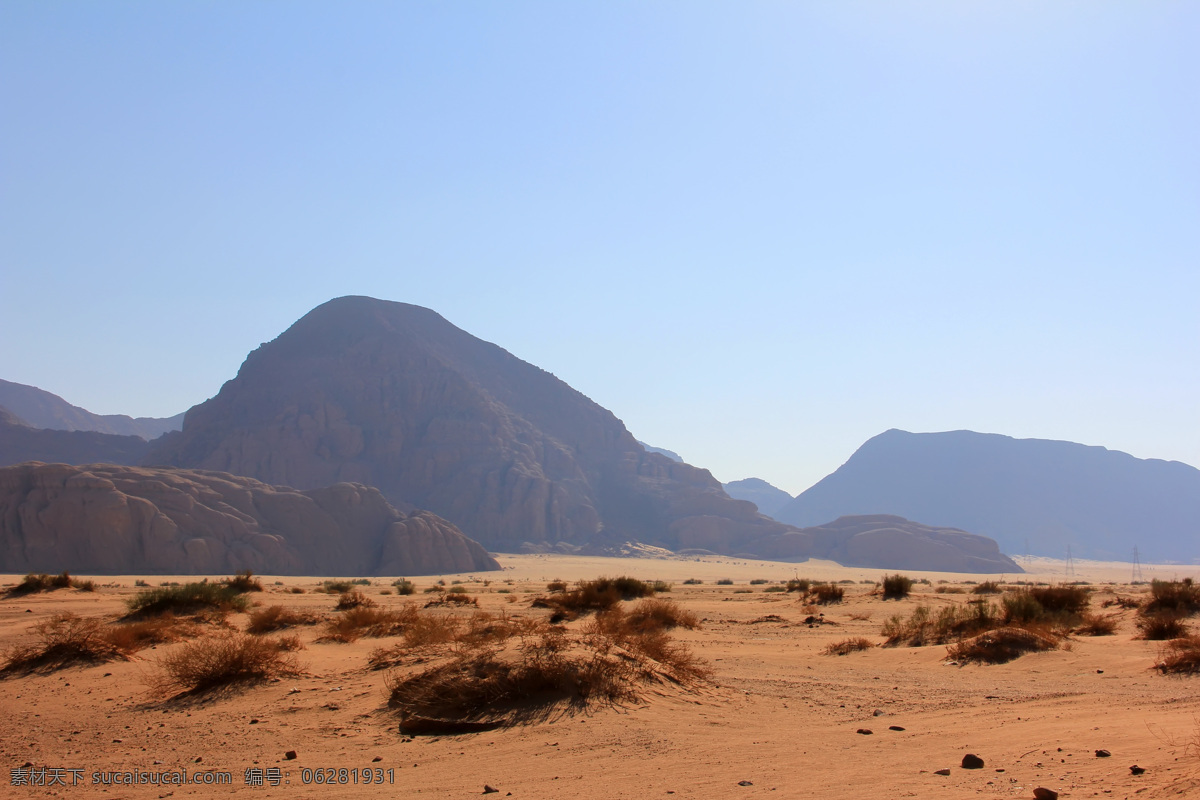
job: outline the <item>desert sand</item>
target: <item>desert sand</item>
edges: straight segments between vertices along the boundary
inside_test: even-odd
[[[882,622],[924,604],[964,603],[971,595],[937,593],[935,588],[1001,577],[909,572],[929,581],[904,600],[884,601],[871,591],[883,572],[819,562],[787,564],[715,557],[622,559],[502,554],[503,572],[439,577],[448,584],[460,579],[483,611],[544,617],[530,602],[552,578],[569,581],[624,574],[674,583],[667,597],[701,617],[701,627],[674,633],[713,668],[711,680],[690,688],[666,683],[646,686],[639,701],[559,716],[546,722],[456,736],[403,736],[386,701],[385,673],[367,669],[368,653],[395,640],[364,638],[349,644],[316,642],[318,627],[293,627],[304,642],[301,675],[174,700],[154,693],[146,682],[175,643],[141,651],[132,659],[0,679],[0,748],[6,769],[1,797],[219,797],[238,791],[260,797],[468,797],[493,787],[501,798],[763,797],[888,798],[1032,797],[1039,786],[1069,797],[1200,797],[1200,678],[1169,677],[1153,669],[1161,644],[1136,638],[1133,609],[1105,608],[1119,619],[1115,636],[1072,636],[1066,647],[997,665],[948,665],[946,646],[876,648],[839,657],[821,654],[829,644],[860,635],[880,644]],[[30,626],[63,611],[115,619],[141,579],[153,586],[196,576],[103,576],[94,593],[71,589],[0,599],[0,647],[6,650],[31,639]],[[1007,580],[1092,582],[1094,611],[1104,598],[1143,595],[1147,586],[1130,586],[1131,565],[1034,559]],[[261,576],[266,591],[249,595],[254,603],[330,614],[337,596],[317,592],[322,578]],[[847,582],[845,603],[819,607],[828,625],[804,624],[814,610],[792,595],[750,580],[784,581],[795,576]],[[96,785],[93,771],[227,771],[229,785]],[[305,783],[306,769],[384,770],[382,785]],[[416,578],[417,594],[404,598],[390,593],[391,579],[375,578],[363,591],[384,607],[428,600],[421,591],[440,578]],[[61,776],[66,786],[13,786],[13,771],[28,764]],[[1144,580],[1200,576],[1198,567],[1142,565]],[[276,769],[286,784],[246,786],[247,769]],[[959,766],[968,752],[984,759],[981,770]],[[228,623],[244,629],[247,615],[232,614]],[[0,584],[15,584],[21,576],[0,576]]]

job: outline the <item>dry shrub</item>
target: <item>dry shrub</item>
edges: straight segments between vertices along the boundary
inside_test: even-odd
[[[1025,653],[1051,650],[1059,647],[1059,639],[1046,633],[1018,627],[1004,627],[982,633],[978,636],[958,642],[948,647],[947,651],[949,659],[962,663],[975,662],[993,664],[1005,663],[1014,659]]]
[[[866,650],[875,646],[873,642],[865,638],[860,637],[846,639],[840,642],[831,644],[822,651],[824,655],[837,655],[842,656],[854,652]]]
[[[124,653],[131,653],[149,646],[179,641],[195,635],[200,629],[196,624],[177,618],[169,612],[158,616],[136,621],[119,623],[109,628],[106,632],[107,639]]]
[[[939,594],[963,594],[967,591],[964,588],[956,586],[943,585],[936,588],[935,592]]]
[[[296,651],[306,649],[298,634],[293,633],[274,638],[273,640],[278,649],[282,651]]]
[[[415,584],[408,580],[402,578],[397,580],[393,584],[395,590],[398,595],[411,595],[415,593]]]
[[[368,597],[361,591],[357,589],[342,592],[335,607],[337,611],[342,611],[359,608],[371,608],[376,605],[375,601]]]
[[[97,663],[126,658],[126,654],[109,639],[103,621],[97,618],[85,618],[69,613],[62,613],[34,625],[30,630],[38,636],[38,643],[14,647],[5,656],[5,663],[0,669],[0,673],[25,673],[41,669],[52,670],[80,663]]]
[[[364,636],[375,638],[398,635],[403,632],[408,621],[416,610],[411,606],[405,606],[398,610],[357,606],[336,614],[333,618],[326,621],[324,631],[317,641],[331,641],[345,643],[351,643]]]
[[[204,582],[196,582],[174,586],[164,586],[142,591],[126,602],[131,615],[143,617],[168,613],[183,614],[202,612],[246,611],[250,604],[246,597],[229,586]]]
[[[94,581],[80,581],[71,577],[68,572],[65,571],[57,575],[52,575],[41,573],[31,573],[24,576],[22,582],[8,589],[6,593],[11,596],[19,596],[36,593],[53,591],[57,589],[76,587],[86,591],[95,591]]]
[[[1151,599],[1147,604],[1144,611],[1151,613],[1167,611],[1175,613],[1180,616],[1190,616],[1200,610],[1200,586],[1196,585],[1191,578],[1186,578],[1181,581],[1165,581],[1156,579],[1151,582]]]
[[[853,621],[869,621],[873,616],[871,612],[857,612],[849,614],[849,619]]]
[[[478,606],[478,599],[468,595],[460,591],[452,591],[457,587],[452,587],[452,590],[426,602],[424,607],[428,608],[440,606]]]
[[[684,647],[673,642],[662,629],[640,632],[628,625],[628,615],[618,610],[598,615],[581,635],[569,635],[562,627],[544,626],[481,649],[461,649],[446,661],[412,675],[390,674],[387,683],[390,692],[389,705],[402,713],[401,729],[453,731],[452,725],[462,723],[514,724],[545,719],[557,709],[580,710],[596,704],[612,704],[637,699],[639,685],[650,681],[669,681],[686,687],[707,675],[707,668]]]
[[[658,629],[668,629],[676,627],[695,629],[699,627],[699,619],[693,612],[683,609],[675,601],[651,598],[643,600],[630,609],[626,615],[629,624],[641,630]]]
[[[994,608],[987,601],[974,601],[965,606],[951,605],[945,606],[935,614],[928,606],[918,606],[906,620],[897,614],[885,622],[880,634],[887,638],[883,646],[894,646],[903,644],[909,646],[921,646],[946,643],[967,636],[972,636],[994,628],[1000,624]]]
[[[804,594],[808,592],[811,586],[811,581],[807,579],[801,579],[797,578],[788,580],[785,587],[787,592],[798,592]]]
[[[550,608],[553,612],[551,621],[573,620],[582,615],[612,608],[621,601],[650,596],[655,592],[654,586],[630,577],[624,576],[616,578],[603,577],[590,581],[580,581],[575,589],[537,598],[532,603],[533,607]]]
[[[1136,609],[1140,607],[1140,603],[1136,598],[1116,596],[1112,598],[1104,600],[1101,604],[1102,607],[1107,608],[1116,606],[1122,609]]]
[[[1185,674],[1195,674],[1200,673],[1200,636],[1186,636],[1167,642],[1160,654],[1160,660],[1154,667],[1164,673]]]
[[[883,598],[885,601],[889,599],[902,599],[908,596],[914,583],[913,579],[903,575],[896,574],[894,575],[885,575],[882,581]]]
[[[1117,620],[1114,616],[1086,613],[1081,616],[1081,624],[1076,627],[1075,631],[1084,635],[1095,636],[1113,635],[1116,631],[1117,625]]]
[[[810,592],[810,596],[814,602],[820,605],[838,603],[842,602],[844,595],[844,589],[840,586],[830,583],[826,584],[816,584],[811,587]]]
[[[568,585],[565,581],[559,580],[555,580],[548,583],[546,588],[549,593],[559,593],[567,591]]]
[[[320,621],[320,617],[312,613],[288,609],[278,605],[274,605],[256,610],[250,613],[246,632],[254,634],[262,634],[294,626],[315,624]]]
[[[1158,641],[1176,639],[1187,636],[1189,631],[1183,621],[1185,616],[1173,610],[1162,610],[1139,615],[1137,625],[1143,639]]]
[[[222,583],[239,593],[259,592],[263,592],[263,587],[260,581],[254,577],[253,572],[249,569],[237,572],[235,577],[226,579]]]
[[[702,585],[703,581],[699,579],[694,578],[690,578],[683,581],[683,585]]]
[[[999,583],[995,581],[985,581],[973,587],[972,593],[977,595],[990,594],[999,594],[1003,591]]]
[[[159,661],[160,671],[147,678],[153,689],[160,693],[200,693],[218,687],[234,683],[265,680],[282,675],[299,673],[301,667],[293,654],[279,645],[279,641],[263,637],[231,632],[186,643],[167,653]]]
[[[1033,587],[1026,590],[1031,598],[1038,602],[1049,615],[1072,615],[1079,614],[1088,607],[1090,591],[1081,585],[1064,585],[1041,587]]]

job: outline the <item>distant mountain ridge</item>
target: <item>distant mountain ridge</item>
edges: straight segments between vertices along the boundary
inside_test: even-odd
[[[188,411],[182,431],[159,439],[145,462],[224,471],[303,489],[350,481],[378,487],[393,504],[429,508],[493,550],[560,544],[604,550],[632,541],[675,549],[701,547],[721,552],[741,552],[793,529],[757,513],[752,504],[730,499],[709,472],[644,450],[618,418],[550,374],[454,326],[428,308],[361,297],[343,297],[318,306],[274,340],[255,350],[216,396]]]
[[[959,431],[936,433],[912,433],[892,429],[867,441],[844,465],[787,504],[776,518],[805,527],[845,515],[894,514],[935,525],[956,527],[996,539],[1004,553],[1029,553],[1062,558],[1069,546],[1074,557],[1129,561],[1136,546],[1142,559],[1190,561],[1200,556],[1200,470],[1182,463],[1139,458],[1117,451],[1074,443]]]
[[[30,426],[0,405],[0,467],[31,461],[70,463],[90,463],[103,462],[127,465],[139,464],[149,451],[151,445],[141,437],[109,434],[92,431],[42,430]]]
[[[761,513],[774,519],[781,508],[793,500],[792,496],[786,492],[759,478],[748,478],[723,484],[724,489],[731,497],[755,503]]]
[[[138,436],[146,440],[152,440],[167,432],[181,429],[184,417],[183,413],[167,418],[134,418],[124,415],[98,415],[69,403],[60,397],[36,387],[0,380],[0,404],[32,428],[68,431],[93,431],[106,434]]]

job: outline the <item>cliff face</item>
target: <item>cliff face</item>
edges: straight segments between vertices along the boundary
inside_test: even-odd
[[[1075,557],[1128,561],[1137,546],[1142,560],[1190,560],[1196,557],[1196,531],[1200,529],[1200,470],[1182,463],[1137,458],[1125,453],[1070,442],[1026,439],[964,431],[918,434],[893,429],[869,440],[839,469],[797,497],[774,516],[795,525],[811,525],[843,515],[894,514],[931,524],[951,526],[994,538],[1005,552],[1065,557],[1068,546]]]
[[[189,470],[136,468],[104,464],[84,466],[31,463],[0,469],[0,572],[57,571],[109,574],[215,574],[247,569],[269,574],[364,575],[416,575],[500,569],[494,558],[445,520],[429,512],[399,513],[374,488],[345,483],[302,492],[227,474]]]
[[[31,427],[5,409],[0,407],[0,467],[34,460],[52,462],[77,463],[107,462],[130,465],[140,463],[151,447],[143,438],[131,435],[120,435],[78,430],[44,430]]]
[[[741,552],[748,542],[789,532],[789,527],[760,516],[751,504],[730,499],[708,472],[646,451],[615,416],[546,372],[460,330],[427,308],[350,296],[319,306],[274,340],[251,353],[236,376],[214,398],[188,411],[182,431],[160,438],[146,462],[225,471],[306,489],[346,481],[376,486],[393,502],[431,509],[492,549],[515,549],[527,543],[602,547],[632,540],[678,549],[699,538],[719,552]]]

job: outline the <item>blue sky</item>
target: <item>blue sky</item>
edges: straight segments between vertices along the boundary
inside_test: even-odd
[[[168,416],[215,394],[250,351],[325,299],[356,293],[429,306],[462,328],[554,373],[621,417],[638,438],[676,451],[725,481],[755,475],[797,493],[840,465],[866,439],[886,429],[983,431],[1081,442],[1200,465],[1200,6],[1176,2],[476,2],[5,2],[0,9],[0,378],[39,386],[98,413]]]

